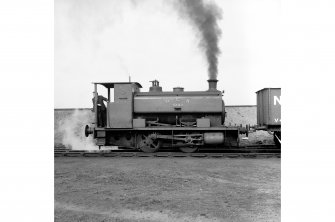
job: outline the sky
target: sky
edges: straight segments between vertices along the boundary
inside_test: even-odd
[[[82,108],[91,107],[93,86],[92,82],[121,82],[128,81],[131,75],[131,81],[138,82],[144,87],[140,91],[148,91],[151,80],[158,79],[164,91],[171,91],[173,87],[179,86],[184,87],[186,91],[208,90],[208,65],[203,51],[199,46],[199,33],[185,18],[181,17],[176,9],[174,0],[126,0],[122,1],[112,0],[55,0],[54,9],[54,34],[55,40],[54,71],[54,108]],[[279,36],[280,0],[218,0],[213,2],[222,10],[222,19],[217,22],[222,32],[219,44],[220,52],[218,64],[218,89],[225,91],[223,99],[227,105],[256,105],[256,91],[268,87],[281,87],[279,60]],[[106,89],[98,88],[100,93],[105,95]]]

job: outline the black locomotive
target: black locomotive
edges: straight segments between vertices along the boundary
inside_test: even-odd
[[[217,80],[208,80],[209,85],[209,89],[205,91],[185,91],[180,87],[173,88],[173,91],[163,91],[157,80],[154,80],[148,92],[140,92],[141,85],[136,82],[106,82],[94,83],[94,98],[93,98],[95,117],[95,123],[91,126],[86,125],[85,130],[85,135],[93,134],[98,146],[116,146],[133,149],[138,149],[144,152],[154,152],[160,149],[176,147],[185,152],[194,152],[201,148],[209,147],[212,148],[217,148],[238,146],[240,129],[237,127],[228,127],[224,125],[225,117],[225,107],[221,91],[217,90]],[[108,98],[103,98],[97,94],[97,85],[104,86],[107,90]],[[114,102],[110,99],[111,90],[114,90]],[[106,100],[108,106],[103,105],[103,100]]]

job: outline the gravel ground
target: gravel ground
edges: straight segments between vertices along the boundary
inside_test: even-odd
[[[266,221],[280,221],[280,159],[276,158],[264,159],[218,159],[184,158],[55,158],[55,221],[174,221],[255,221],[259,222]]]

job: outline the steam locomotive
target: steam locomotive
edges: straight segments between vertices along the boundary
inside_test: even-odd
[[[171,91],[163,91],[157,80],[154,80],[148,92],[139,92],[142,87],[138,82],[94,82],[94,102],[95,122],[90,126],[86,124],[85,131],[86,137],[92,134],[96,141],[97,146],[117,146],[132,149],[136,149],[146,152],[155,152],[160,149],[169,148],[177,148],[184,152],[195,152],[200,148],[212,148],[233,147],[238,146],[240,129],[239,127],[229,127],[224,125],[226,115],[224,102],[222,98],[223,93],[217,89],[217,80],[208,80],[209,88],[205,91],[186,91],[181,87],[176,87]],[[106,87],[108,96],[106,109],[100,109],[101,104],[97,90],[98,85]],[[114,90],[114,101],[111,101],[111,90]]]

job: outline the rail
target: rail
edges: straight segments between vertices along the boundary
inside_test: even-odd
[[[145,153],[140,151],[128,150],[96,150],[92,151],[82,150],[71,150],[63,148],[55,148],[54,153],[54,157],[112,157],[129,157],[133,158],[135,157],[139,158],[154,157],[170,158],[177,157],[182,157],[205,158],[281,158],[281,150],[277,147],[267,145],[269,146],[251,146],[235,148],[230,149],[210,150],[201,150],[195,153],[187,153],[177,152],[170,150],[163,151],[152,153]]]

